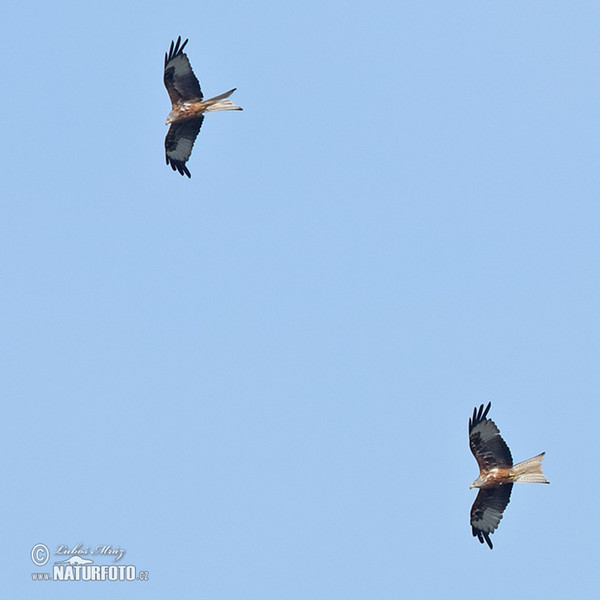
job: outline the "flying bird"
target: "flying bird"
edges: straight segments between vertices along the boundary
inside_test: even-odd
[[[486,541],[491,550],[493,546],[489,536],[498,526],[510,499],[513,483],[517,482],[528,483],[549,483],[542,471],[542,462],[545,452],[513,466],[513,461],[511,453],[494,422],[486,416],[491,408],[491,402],[484,408],[483,403],[478,409],[474,408],[473,414],[469,421],[469,445],[480,469],[479,477],[471,484],[470,488],[480,488],[471,510],[470,520],[472,528],[472,535],[477,537],[482,544]]]
[[[176,42],[171,42],[169,53],[165,53],[164,82],[172,104],[172,109],[166,120],[166,124],[172,124],[165,139],[166,163],[182,175],[192,176],[186,165],[191,154],[194,143],[199,132],[206,112],[210,112],[230,110],[243,110],[228,99],[236,88],[204,101],[199,82],[194,73],[187,56],[183,51],[188,42],[187,38],[181,45],[181,35]]]

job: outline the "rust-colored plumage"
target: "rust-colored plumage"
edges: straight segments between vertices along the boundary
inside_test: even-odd
[[[545,452],[514,466],[510,450],[500,434],[499,430],[493,421],[486,417],[492,405],[488,403],[487,408],[482,404],[479,409],[475,408],[469,422],[469,443],[480,469],[480,474],[470,487],[480,488],[471,510],[471,519],[472,533],[482,543],[486,542],[491,550],[493,546],[489,536],[496,529],[509,502],[513,484],[518,482],[549,483],[543,474],[541,464]]]
[[[180,35],[176,42],[171,42],[170,50],[165,54],[164,77],[164,83],[172,103],[172,109],[167,118],[166,123],[171,125],[165,140],[166,163],[182,175],[192,176],[186,165],[191,154],[194,143],[202,125],[204,113],[228,110],[243,110],[227,99],[236,90],[234,89],[204,101],[199,82],[193,72],[191,65],[187,56],[183,51],[188,42],[187,38],[182,44]]]

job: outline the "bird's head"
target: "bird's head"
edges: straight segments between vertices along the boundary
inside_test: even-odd
[[[471,485],[470,484],[470,489],[476,488],[480,488],[482,486],[483,482],[481,478],[481,476],[479,476],[476,480],[475,479]]]
[[[171,111],[167,117],[166,120],[165,124],[167,125],[175,121],[175,116],[174,111]]]

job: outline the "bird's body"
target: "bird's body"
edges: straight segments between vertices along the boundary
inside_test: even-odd
[[[486,473],[480,475],[471,486],[471,488],[480,488],[495,487],[508,481],[512,481],[512,469],[504,469],[496,468],[498,469],[493,469]]]
[[[172,103],[172,109],[165,122],[171,126],[165,140],[166,163],[183,175],[191,176],[186,164],[191,154],[195,140],[200,130],[204,117],[204,113],[229,110],[243,110],[227,99],[235,90],[235,88],[209,99],[204,100],[199,82],[194,74],[187,56],[183,51],[188,41],[181,43],[181,36],[176,42],[172,42],[169,52],[165,54],[164,83]]]
[[[174,123],[194,119],[207,112],[214,112],[226,110],[243,110],[226,99],[237,89],[235,88],[217,96],[206,100],[185,102],[174,105],[166,120],[166,124]]]
[[[549,483],[543,474],[541,464],[545,451],[537,456],[517,464],[510,468],[494,468],[487,471],[482,471],[477,479],[471,484],[470,488],[487,488],[509,483]]]
[[[204,112],[204,102],[191,102],[177,105],[173,108],[167,117],[166,124],[169,124],[195,118]]]
[[[488,403],[486,409],[483,405],[474,409],[472,418],[469,419],[469,441],[471,450],[476,459],[480,469],[479,477],[471,484],[471,488],[479,488],[479,492],[471,510],[471,523],[473,536],[477,536],[481,543],[487,542],[489,547],[494,548],[489,536],[496,529],[509,502],[512,489],[514,483],[549,483],[543,473],[541,465],[545,452],[515,465],[510,451],[493,420],[486,418],[492,403]]]

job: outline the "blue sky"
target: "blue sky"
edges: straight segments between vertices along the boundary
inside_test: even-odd
[[[3,402],[2,473],[3,590],[12,598],[206,598],[211,600],[338,598],[461,598],[485,585],[488,599],[505,598],[506,585],[487,587],[487,576],[506,582],[523,597],[589,597],[597,587],[597,481],[588,477],[598,458],[600,323],[599,5],[595,2],[225,2],[34,2],[4,7],[0,40],[3,55],[0,252],[2,296],[0,383]],[[491,413],[518,461],[546,450],[544,467],[551,486],[518,486],[489,551],[470,536],[469,517],[477,468],[467,444],[467,422],[474,406],[492,401]],[[164,164],[165,119],[171,107],[162,83],[163,54],[178,35],[191,39],[186,49],[206,96],[238,87],[233,99],[245,112],[208,114],[188,165],[193,179],[182,178]],[[148,582],[32,582],[31,548],[36,544],[121,547],[127,563],[149,572]]]

